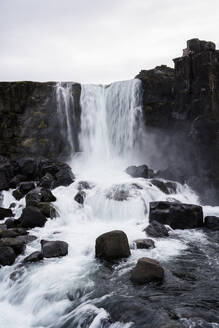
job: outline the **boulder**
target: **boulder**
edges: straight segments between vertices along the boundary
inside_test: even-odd
[[[29,206],[23,209],[21,217],[19,219],[21,227],[26,228],[42,227],[44,226],[46,222],[46,218],[45,215],[43,215],[39,209],[33,206]]]
[[[19,221],[17,220],[11,219],[7,219],[5,222],[5,224],[7,228],[8,229],[12,228],[16,228],[19,224]]]
[[[86,195],[87,194],[83,191],[79,191],[74,198],[75,201],[82,205],[84,202]]]
[[[63,164],[59,169],[57,173],[55,175],[56,180],[55,183],[54,187],[63,186],[67,186],[74,182],[75,178],[74,174],[72,173],[71,169],[67,164]]]
[[[9,183],[11,189],[12,188],[17,188],[18,185],[22,182],[26,181],[27,179],[27,177],[23,175],[19,174],[20,175],[17,175],[11,179]]]
[[[27,206],[31,205],[35,206],[37,203],[44,202],[52,202],[56,201],[56,198],[49,189],[38,187],[28,192],[28,193],[25,198],[26,200],[26,204]]]
[[[25,157],[17,161],[18,166],[19,168],[19,172],[23,175],[27,176],[29,179],[34,180],[37,173],[37,163],[35,159],[30,157]]]
[[[96,240],[95,252],[97,258],[107,260],[111,260],[123,258],[127,258],[130,254],[130,250],[127,236],[126,235],[123,231],[115,230],[116,231],[111,231],[103,234],[99,236]]]
[[[38,202],[40,203],[35,203],[35,205],[34,206],[38,208],[41,212],[44,215],[48,218],[54,218],[59,216],[57,210],[56,212],[56,208],[50,203],[46,202]]]
[[[54,183],[55,178],[54,177],[51,173],[47,172],[40,180],[40,186],[45,188],[52,189],[54,185],[55,181]]]
[[[19,185],[19,191],[24,195],[28,194],[27,193],[35,188],[35,186],[34,182],[21,182]]]
[[[131,281],[132,281],[137,284],[144,284],[153,281],[162,281],[164,276],[164,271],[163,269],[158,262],[152,259],[145,257],[139,259],[135,267],[132,271],[131,276]]]
[[[25,243],[24,241],[20,240],[17,238],[1,238],[0,241],[0,247],[6,246],[7,247],[11,247],[17,255],[22,254],[26,248]]]
[[[140,165],[142,166],[132,166],[128,167],[125,171],[126,173],[134,178],[148,178],[149,176],[148,166],[144,165]]]
[[[2,220],[7,217],[12,217],[14,216],[12,210],[10,209],[8,209],[0,207],[0,220]]]
[[[19,235],[21,236],[17,236],[17,239],[26,244],[30,243],[37,239],[37,237],[33,235]]]
[[[159,180],[160,179],[152,179],[150,182],[162,191],[163,193],[168,194],[176,193],[177,185],[175,182]]]
[[[16,257],[16,255],[12,247],[4,246],[0,246],[0,265],[4,266],[8,265],[12,265],[15,261]]]
[[[44,202],[55,202],[56,200],[56,198],[49,189],[43,188],[41,188],[41,193],[42,197],[41,201]]]
[[[134,241],[136,245],[137,249],[144,249],[155,248],[155,244],[153,240],[151,239],[139,239]]]
[[[215,216],[207,216],[206,218],[205,216],[204,225],[205,227],[214,231],[219,230],[219,218]]]
[[[23,260],[23,263],[29,263],[41,261],[43,259],[43,255],[42,252],[36,251],[32,253]]]
[[[156,221],[153,221],[152,223],[147,226],[145,230],[148,236],[150,236],[156,238],[160,238],[169,236],[169,234],[167,228],[162,224]]]
[[[66,256],[68,253],[68,245],[66,242],[62,241],[51,241],[41,240],[41,250],[44,257],[48,258]]]
[[[7,237],[11,238],[19,236],[27,235],[27,233],[26,229],[20,228],[11,228],[9,229],[5,229],[7,230],[0,231],[0,238],[9,238]]]
[[[174,229],[187,229],[198,228],[203,227],[203,214],[202,207],[197,205],[186,204],[162,201],[158,202],[151,202],[150,205],[149,222],[156,221],[162,224],[168,225]]]
[[[18,200],[18,201],[24,197],[24,194],[21,193],[19,189],[15,189],[12,193],[13,197],[17,200]]]

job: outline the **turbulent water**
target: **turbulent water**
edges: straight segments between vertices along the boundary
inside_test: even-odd
[[[194,327],[219,328],[219,294],[218,290],[219,272],[217,233],[207,234],[200,230],[172,231],[169,238],[155,238],[156,248],[149,250],[137,250],[134,246],[134,240],[145,237],[143,230],[148,224],[148,206],[150,201],[161,200],[178,200],[185,203],[200,204],[197,196],[188,186],[177,184],[177,193],[166,195],[148,180],[139,178],[134,180],[123,171],[128,164],[136,163],[139,145],[138,141],[141,130],[139,117],[141,117],[141,86],[138,80],[115,83],[109,86],[87,85],[82,86],[81,103],[81,125],[80,142],[82,153],[72,158],[71,165],[77,180],[68,187],[59,187],[52,192],[58,198],[55,204],[60,216],[47,222],[44,228],[35,228],[30,232],[39,238],[28,245],[25,254],[20,256],[12,267],[3,267],[0,271],[0,302],[1,306],[0,317],[0,327],[37,328],[125,328],[133,327],[158,328],[173,322],[181,314],[181,323],[187,328]],[[95,239],[99,234],[115,229],[121,229],[127,234],[131,248],[131,256],[126,260],[107,266],[95,259]],[[159,260],[165,271],[165,280],[162,285],[152,284],[138,287],[129,282],[130,272],[139,258],[145,256]],[[23,258],[36,250],[40,250],[40,239],[67,241],[69,245],[69,255],[62,258],[44,259],[41,263],[26,265],[21,264]],[[81,205],[74,201],[74,197],[82,185],[81,180],[89,183],[90,189],[86,189],[85,204]],[[68,103],[61,104],[65,98],[65,90],[60,86],[58,90],[60,99],[59,107],[68,122]],[[10,191],[4,193],[3,205],[6,207],[15,201]],[[205,214],[219,214],[219,208],[204,207]],[[16,202],[16,217],[20,215],[24,200]],[[115,200],[120,191],[125,192],[126,200],[122,201]]]

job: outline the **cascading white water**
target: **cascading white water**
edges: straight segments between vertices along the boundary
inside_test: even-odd
[[[61,129],[61,133],[63,133],[67,136],[67,141],[70,147],[70,151],[71,155],[74,151],[74,144],[72,127],[71,120],[70,116],[72,111],[73,119],[74,117],[74,113],[72,109],[74,109],[74,99],[72,93],[72,83],[64,83],[58,82],[56,85],[56,91],[57,109],[62,128]]]
[[[141,122],[141,84],[140,80],[135,79],[128,81],[114,83],[108,86],[98,85],[83,85],[81,93],[81,108],[82,112],[81,121],[81,133],[80,138],[82,151],[89,153],[89,156],[97,157],[97,159],[108,160],[118,156],[124,156],[128,157],[133,151],[138,135],[140,127],[138,123]]]
[[[72,164],[73,170],[76,174],[76,181],[68,187],[59,187],[52,192],[58,198],[55,204],[60,214],[58,218],[48,221],[44,228],[35,228],[30,232],[39,238],[28,245],[25,254],[18,257],[15,264],[11,267],[3,267],[0,271],[0,327],[14,328],[16,319],[16,328],[124,328],[135,327],[130,320],[123,322],[109,320],[112,314],[102,305],[105,301],[113,299],[114,304],[113,310],[120,308],[120,299],[126,295],[131,304],[136,295],[128,294],[130,289],[126,280],[122,284],[119,279],[131,271],[138,258],[145,256],[157,259],[162,263],[169,260],[177,255],[188,247],[188,243],[203,240],[204,236],[199,232],[180,232],[172,232],[169,239],[156,239],[156,249],[140,250],[132,249],[131,255],[126,262],[122,262],[104,279],[105,272],[100,273],[103,266],[95,258],[95,240],[98,235],[108,231],[118,229],[123,230],[127,235],[131,246],[137,238],[146,238],[143,230],[148,222],[148,207],[150,201],[174,199],[181,202],[198,204],[199,200],[195,193],[186,186],[178,184],[176,193],[167,195],[146,179],[133,179],[124,172],[124,164],[116,166],[115,161],[130,155],[129,159],[134,161],[136,141],[139,131],[138,119],[141,114],[141,86],[138,80],[119,82],[108,86],[82,85],[81,102],[81,128],[80,141],[82,149],[86,156],[72,158]],[[22,265],[22,259],[34,251],[40,250],[40,239],[66,241],[69,245],[69,255],[62,258],[45,259],[39,263],[34,263],[27,266]],[[69,104],[72,100],[69,90],[70,84],[65,86],[57,84],[57,97],[60,115],[65,117],[68,128],[68,143],[71,139],[71,126],[69,118]],[[81,179],[88,182],[91,188],[87,190],[84,205],[79,204],[73,199],[79,189]],[[4,193],[3,205],[7,207],[15,201],[10,191]],[[15,213],[18,218],[22,209],[18,206],[24,206],[24,199],[16,202]],[[117,200],[117,195],[122,191],[127,197],[122,201]],[[104,284],[110,279],[114,287],[104,288]],[[102,284],[94,278],[102,279]],[[95,170],[91,165],[93,159]],[[11,278],[12,272],[16,279]]]

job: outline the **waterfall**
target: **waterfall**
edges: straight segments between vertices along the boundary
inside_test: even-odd
[[[56,92],[57,110],[59,117],[61,128],[61,133],[66,141],[67,142],[68,152],[70,154],[74,153],[75,149],[74,133],[73,129],[75,117],[74,104],[74,98],[72,92],[72,83],[64,83],[58,82],[56,85]]]
[[[109,86],[105,85],[83,85],[81,95],[81,125],[80,142],[82,151],[83,151],[96,158],[100,158],[103,160],[118,156],[126,156],[132,153],[133,150],[139,135],[139,122],[141,122],[141,117],[142,113],[141,108],[141,81],[136,79],[133,80],[113,83]]]

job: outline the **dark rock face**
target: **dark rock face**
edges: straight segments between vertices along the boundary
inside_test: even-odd
[[[31,82],[0,82],[0,120],[1,124],[0,135],[0,153],[8,157],[15,158],[19,155],[37,156],[35,157],[44,156],[58,159],[66,159],[69,155],[69,147],[66,136],[62,131],[66,131],[66,122],[62,122],[59,118],[58,113],[56,94],[56,83],[52,82],[47,83]],[[80,125],[80,95],[81,89],[80,84],[72,83],[70,92],[74,98],[74,107],[70,113],[75,113],[75,117],[70,117],[74,127],[73,132],[74,133],[75,151],[79,150],[77,137],[78,131],[77,129]],[[32,170],[31,162],[25,164],[25,168]]]
[[[114,231],[108,232],[101,235],[96,239],[95,253],[97,258],[107,260],[111,260],[123,258],[127,258],[130,254],[129,244],[128,243],[128,239],[126,235],[123,231],[116,230]]]
[[[174,59],[175,68],[173,69],[163,66],[159,66],[152,70],[142,71],[136,76],[142,81],[143,95],[143,113],[146,132],[150,135],[156,136],[155,140],[155,144],[158,148],[157,157],[154,161],[160,162],[165,156],[165,162],[160,166],[174,168],[179,165],[179,169],[170,170],[162,177],[179,181],[186,181],[197,191],[201,194],[203,201],[214,204],[218,203],[219,175],[219,169],[217,164],[219,159],[218,134],[217,133],[219,126],[219,98],[218,94],[219,84],[219,51],[215,49],[214,43],[194,39],[187,41],[187,47],[184,51],[182,57]]]
[[[41,244],[42,252],[43,256],[47,258],[57,257],[66,256],[68,253],[68,245],[66,242],[62,241],[51,241],[41,240]]]
[[[126,169],[125,172],[131,176],[135,178],[140,178],[138,177],[147,178],[149,177],[148,171],[149,171],[147,166],[145,165],[141,165],[143,166],[131,166]]]
[[[206,218],[205,216],[204,225],[204,226],[208,228],[209,229],[214,230],[216,230],[214,231],[219,230],[219,218],[214,216],[207,216]]]
[[[75,201],[82,205],[84,202],[86,195],[87,194],[83,191],[79,191],[75,196],[74,199]]]
[[[16,255],[12,247],[4,246],[0,246],[0,265],[4,266],[8,265],[12,265],[14,262],[16,258]]]
[[[156,238],[168,237],[169,235],[167,228],[162,224],[156,221],[152,221],[145,229],[145,231],[149,237],[150,236]]]
[[[150,205],[149,222],[158,221],[159,223],[168,225],[174,229],[187,229],[198,228],[203,227],[203,214],[202,207],[197,205],[183,204],[162,201],[160,202],[151,202]]]
[[[21,226],[21,227],[26,228],[42,227],[44,226],[46,222],[46,218],[41,212],[39,209],[33,206],[29,206],[23,209],[21,217],[19,219]]]
[[[23,263],[29,263],[41,261],[43,258],[43,254],[41,252],[37,251],[35,252],[34,252],[28,256],[23,260]]]
[[[137,239],[139,240],[135,240],[135,242],[137,249],[144,249],[155,248],[155,244],[153,240],[151,239]]]
[[[7,217],[12,217],[13,215],[13,213],[11,209],[1,208],[0,206],[0,220],[2,220]]]
[[[157,281],[162,281],[162,280],[164,276],[164,271],[163,269],[158,262],[152,259],[144,257],[144,258],[139,259],[136,266],[133,270],[131,274],[131,280],[135,283],[140,284],[144,284],[149,282],[159,280]]]

